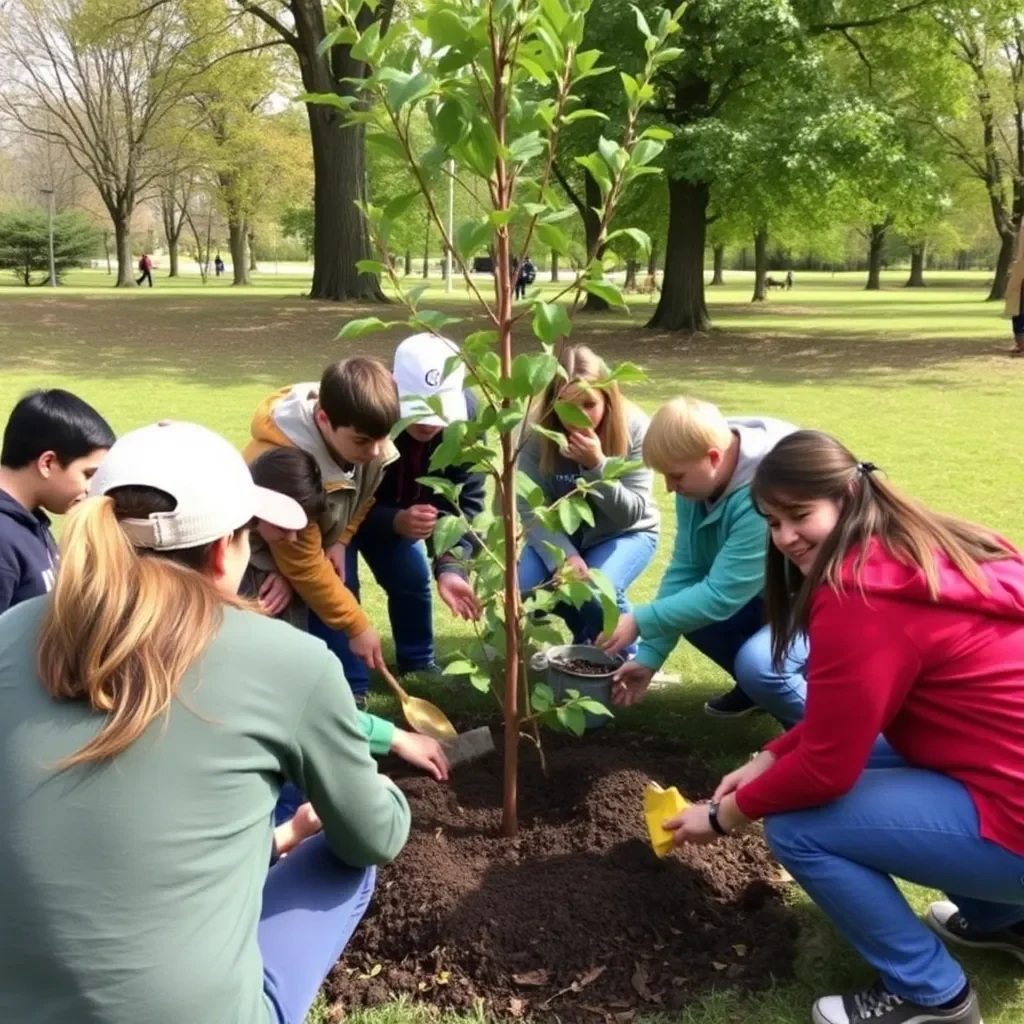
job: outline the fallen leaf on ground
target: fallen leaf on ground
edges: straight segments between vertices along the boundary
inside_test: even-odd
[[[649,987],[649,977],[646,970],[643,965],[637,964],[631,978],[631,985],[640,997],[646,1001],[653,1001],[654,997]]]
[[[588,971],[578,982],[580,988],[584,988],[593,982],[607,970],[607,966],[599,966]]]
[[[525,1004],[524,1000],[517,998],[510,998],[509,1011],[512,1016],[516,1018],[519,1018],[523,1016],[525,1011]]]
[[[713,968],[717,971],[722,971],[726,970],[728,965],[724,963],[717,961],[713,961],[712,964]]]
[[[748,947],[744,944],[734,944],[732,948],[733,948],[737,955],[741,958],[747,955]]]

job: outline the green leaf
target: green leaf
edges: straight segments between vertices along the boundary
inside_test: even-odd
[[[441,332],[446,326],[461,322],[461,318],[448,316],[438,311],[424,310],[417,312],[415,316],[411,318],[409,322],[411,326],[418,327],[428,332]]]
[[[493,231],[489,218],[483,217],[476,220],[466,221],[460,224],[455,231],[454,246],[456,250],[464,259],[470,258],[474,255],[489,242]]]
[[[535,81],[544,86],[550,85],[550,77],[541,65],[536,61],[531,58],[520,53],[517,57],[517,62]]]
[[[634,4],[630,4],[631,7],[635,14],[638,29],[645,38],[649,38],[653,35],[645,17],[641,10]]]
[[[596,49],[583,51],[577,53],[575,59],[576,70],[581,73],[585,73],[594,69],[601,56],[601,51]]]
[[[358,260],[356,264],[357,270],[361,273],[384,275],[388,272],[387,266],[381,261],[369,259]]]
[[[392,220],[399,220],[406,214],[411,206],[418,200],[422,199],[422,193],[418,189],[391,200],[384,208],[385,216]]]
[[[407,160],[407,155],[400,141],[396,136],[382,132],[366,133],[365,142],[378,148],[387,153],[400,159],[404,164]]]
[[[524,353],[516,356],[512,366],[512,376],[517,385],[519,396],[531,396],[541,394],[554,377],[558,367],[558,360],[552,355],[543,353],[530,355]]]
[[[513,218],[517,211],[515,207],[504,210],[493,210],[487,215],[490,223],[496,228],[506,226]]]
[[[583,285],[586,291],[603,299],[613,306],[625,308],[626,304],[620,289],[616,284],[606,279],[594,280],[585,278]]]
[[[600,187],[602,194],[606,194],[611,187],[611,178],[606,165],[600,157],[594,154],[576,157],[576,162],[585,168],[591,175]]]
[[[474,663],[467,660],[455,660],[450,662],[444,667],[443,674],[448,675],[468,675],[479,670],[478,666]]]
[[[454,154],[460,162],[466,164],[482,177],[489,178],[494,173],[497,154],[497,139],[492,126],[484,114],[476,112],[472,119],[468,135],[454,150]]]
[[[648,139],[642,139],[636,145],[632,151],[630,158],[631,164],[636,167],[643,167],[659,156],[664,149],[664,143]]]
[[[351,56],[354,60],[365,63],[373,63],[372,59],[380,40],[381,21],[374,21],[351,48]]]
[[[598,151],[605,163],[613,173],[619,170],[626,164],[627,156],[618,143],[603,136],[598,140]]]
[[[436,84],[433,76],[426,72],[422,71],[410,76],[406,81],[395,81],[390,84],[387,91],[389,104],[394,112],[398,113],[404,106],[415,103],[433,92]]]
[[[594,514],[589,503],[584,496],[579,495],[570,500],[574,510],[581,520],[591,527],[595,526],[595,521]]]
[[[444,147],[448,149],[456,145],[466,137],[470,129],[470,125],[461,102],[454,98],[448,98],[439,106],[435,119],[436,140]]]
[[[534,688],[531,694],[531,707],[536,711],[544,711],[553,706],[555,698],[552,689],[547,685],[539,682]]]
[[[461,538],[467,531],[467,525],[462,518],[448,515],[439,517],[435,523],[433,537],[435,556],[439,556],[450,550]]]
[[[634,77],[624,72],[620,72],[620,78],[622,82],[627,99],[629,103],[634,104],[638,101],[640,93],[640,85]]]
[[[533,131],[514,139],[509,148],[509,158],[512,162],[522,164],[540,155],[546,151],[546,142],[542,139],[539,131]]]
[[[424,283],[412,287],[405,293],[406,299],[410,306],[415,309],[420,299],[425,292],[429,290],[429,283]]]
[[[482,672],[476,672],[470,676],[471,685],[480,692],[485,693],[489,691],[491,686],[491,681],[490,676]]]
[[[570,250],[568,238],[562,230],[554,225],[549,223],[539,222],[536,227],[535,233],[539,241],[548,248],[557,252],[561,255],[566,256],[570,255]]]
[[[672,132],[666,129],[659,127],[653,126],[646,129],[641,133],[640,138],[642,140],[648,139],[656,141],[669,141],[674,137]]]
[[[368,317],[349,321],[342,327],[337,336],[338,340],[357,338],[375,331],[383,330],[394,325],[386,322],[377,317]]]
[[[614,713],[598,701],[591,697],[581,696],[575,703],[577,707],[591,714],[610,717],[614,717]]]
[[[625,361],[616,365],[606,380],[622,383],[645,383],[648,379],[646,374],[640,367],[630,361]]]
[[[654,67],[658,67],[664,64],[673,62],[684,54],[684,50],[676,47],[666,47],[653,54],[652,63]]]
[[[535,336],[544,342],[553,343],[570,334],[572,326],[566,308],[562,304],[539,301],[535,304],[535,311],[532,325]]]
[[[592,429],[592,425],[585,412],[576,404],[558,399],[554,404],[554,410],[559,419],[565,426],[586,430]]]
[[[579,737],[583,736],[586,730],[586,721],[584,713],[577,705],[557,707],[558,722],[568,731]]]
[[[556,444],[560,449],[566,446],[567,440],[564,434],[545,427],[537,423],[534,423],[530,425],[532,430]]]
[[[459,496],[462,486],[453,481],[443,477],[427,476],[417,477],[417,482],[433,491],[442,495],[454,505],[458,504]]]
[[[550,210],[540,218],[541,223],[547,224],[551,224],[572,218],[576,216],[578,212],[574,207],[568,206],[563,208]]]
[[[295,101],[315,105],[324,105],[333,107],[340,110],[347,111],[355,105],[357,97],[349,96],[342,96],[335,93],[302,93],[295,97]]]
[[[427,18],[427,34],[437,49],[448,46],[452,47],[460,45],[468,38],[469,30],[459,17],[452,11],[444,9],[431,11]]]
[[[611,233],[606,240],[606,244],[610,244],[616,237],[629,237],[637,246],[642,255],[648,255],[651,248],[651,240],[649,235],[645,232],[637,228],[622,228]]]
[[[499,434],[505,434],[512,430],[520,424],[524,417],[524,411],[520,408],[510,407],[499,412],[497,417],[496,424]]]
[[[447,426],[444,431],[442,443],[435,449],[431,457],[428,468],[432,471],[443,470],[457,461],[468,426],[465,421],[458,421]]]
[[[570,536],[580,527],[580,519],[577,511],[571,503],[567,501],[563,501],[557,508],[558,519],[564,532]]]
[[[424,412],[418,413],[404,417],[398,420],[391,430],[390,435],[391,439],[395,439],[411,425],[419,422],[429,415],[425,410]]]
[[[620,612],[617,601],[602,594],[600,598],[600,602],[602,610],[602,632],[608,634],[614,631],[619,620]]]
[[[551,23],[556,32],[562,33],[568,21],[568,16],[560,0],[541,0],[541,8],[544,14]]]
[[[587,108],[575,110],[564,117],[564,122],[566,125],[574,123],[581,120],[594,118],[607,121],[609,119],[607,115],[602,112]]]
[[[544,495],[539,485],[522,471],[516,470],[516,494],[527,502],[532,509],[544,505]]]

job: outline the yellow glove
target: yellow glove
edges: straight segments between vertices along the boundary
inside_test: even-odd
[[[673,835],[662,827],[663,822],[676,816],[689,806],[688,802],[674,786],[666,789],[651,781],[644,790],[643,811],[652,847],[656,855],[661,858],[671,851],[673,844]]]

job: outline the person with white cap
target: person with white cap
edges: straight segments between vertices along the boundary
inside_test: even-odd
[[[453,614],[469,620],[479,615],[476,599],[462,564],[474,551],[472,541],[465,535],[450,552],[436,556],[431,538],[438,517],[460,513],[470,520],[485,509],[484,476],[459,465],[431,471],[430,459],[442,442],[445,425],[475,418],[477,405],[472,392],[465,388],[465,366],[460,362],[445,374],[447,361],[459,351],[452,342],[427,332],[405,338],[395,351],[393,367],[403,418],[421,414],[422,418],[408,426],[393,440],[400,457],[387,466],[371,507],[351,546],[361,553],[387,595],[399,671],[423,673],[435,670],[432,618],[431,574],[436,578],[438,594]],[[459,487],[458,506],[417,481],[426,474],[440,477]],[[346,569],[346,585],[359,584]]]
[[[90,495],[69,516],[61,543],[62,567],[52,594],[20,604],[0,619],[0,814],[6,826],[0,834],[0,1021],[134,1023],[141,1020],[299,1024],[365,911],[374,885],[374,866],[397,857],[408,836],[411,816],[403,794],[376,769],[340,664],[322,642],[256,611],[235,593],[249,559],[249,526],[257,519],[288,532],[303,529],[307,517],[292,498],[256,487],[240,454],[218,434],[189,423],[162,423],[131,432],[114,444],[92,481]],[[294,821],[274,832],[271,813],[284,782],[295,783],[310,798]]]

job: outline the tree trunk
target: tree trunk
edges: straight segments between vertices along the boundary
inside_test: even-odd
[[[425,231],[422,264],[422,276],[425,281],[429,278],[429,252],[430,238],[431,220],[427,218]]]
[[[110,246],[110,231],[104,231],[103,237],[105,256],[108,276],[112,275],[112,270]]]
[[[559,255],[557,251],[553,250],[551,252],[551,263],[550,265],[551,281],[556,284],[559,280]]]
[[[1013,261],[1015,241],[1015,234],[1012,230],[1008,232],[1001,232],[1001,244],[997,259],[993,281],[987,301],[1002,301],[1005,297],[1008,281],[1010,267]]]
[[[244,223],[236,219],[229,219],[229,244],[232,260],[233,286],[245,286],[250,283],[246,245],[246,227]]]
[[[713,247],[713,275],[710,284],[713,286],[721,286],[725,284],[724,277],[724,266],[725,246],[720,244]]]
[[[637,275],[640,265],[639,260],[631,259],[627,261],[624,291],[632,291],[636,289],[637,285]]]
[[[743,248],[740,253],[738,264],[738,268],[742,271],[747,271],[749,267],[748,249]]]
[[[869,229],[868,278],[865,290],[881,290],[881,279],[882,259],[886,236],[892,221],[872,224]]]
[[[911,266],[910,275],[905,287],[910,288],[922,288],[926,287],[924,276],[926,249],[926,244],[920,244],[911,246]]]
[[[248,257],[249,259],[248,268],[250,272],[258,270],[258,266],[255,253],[255,233],[251,228],[247,235],[248,247]]]
[[[118,266],[117,280],[114,287],[134,287],[136,283],[135,274],[135,264],[133,258],[131,246],[131,210],[122,207],[110,211],[114,226],[115,244]]]
[[[754,234],[755,264],[755,277],[754,290],[751,302],[765,301],[766,297],[767,264],[767,251],[768,233],[766,228],[761,228]]]
[[[404,275],[409,276],[412,274],[413,258],[411,250],[412,249],[406,248],[404,256]]]
[[[672,331],[704,331],[711,325],[705,300],[704,279],[704,254],[706,243],[707,211],[710,190],[707,184],[672,177],[668,182],[669,196],[669,224],[661,292],[657,308],[647,326]]]
[[[658,253],[656,247],[652,240],[652,242],[648,258],[647,273],[650,278],[655,275],[657,271],[658,260],[657,259]]]
[[[589,172],[585,170],[584,177],[585,190],[584,195],[585,209],[583,213],[587,258],[600,257],[601,253],[595,249],[600,230],[600,220],[594,209],[601,207],[603,200],[599,185]],[[588,293],[583,309],[588,312],[603,312],[610,308],[606,300],[596,295]]]

